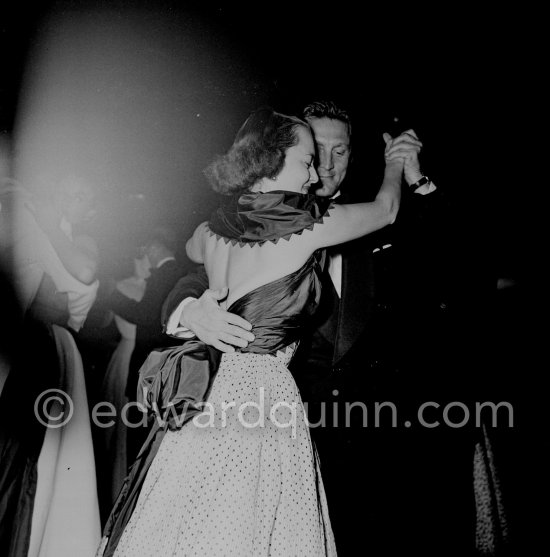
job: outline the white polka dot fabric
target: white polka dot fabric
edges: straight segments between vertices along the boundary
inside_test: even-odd
[[[117,548],[116,557],[177,556],[302,557],[335,556],[336,552],[323,487],[297,387],[286,366],[292,354],[291,350],[276,356],[252,354],[224,354],[204,412],[178,431],[168,432],[150,469],[136,507]]]

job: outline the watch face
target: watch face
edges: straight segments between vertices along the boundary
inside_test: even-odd
[[[430,181],[429,180],[426,176],[422,176],[414,185],[416,187],[418,187],[426,184]]]
[[[431,182],[429,178],[425,176],[424,176],[414,184],[412,186],[413,191],[415,191],[421,187]]]

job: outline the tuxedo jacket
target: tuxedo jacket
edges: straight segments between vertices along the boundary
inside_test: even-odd
[[[421,332],[432,327],[432,321],[438,320],[446,293],[439,266],[441,262],[441,222],[445,220],[449,200],[439,188],[426,196],[403,191],[400,211],[395,223],[359,239],[328,249],[328,255],[341,254],[341,291],[338,297],[327,272],[325,277],[321,305],[309,331],[305,333],[291,367],[304,399],[331,399],[331,393],[336,389],[345,396],[345,390],[353,399],[360,390],[373,396],[395,396],[396,381],[401,381],[400,369],[414,360],[415,342],[424,343],[418,353],[424,355],[430,350],[431,341],[428,334],[423,342]],[[344,203],[353,202],[343,194],[336,201]],[[409,386],[406,380],[398,387],[402,393]]]

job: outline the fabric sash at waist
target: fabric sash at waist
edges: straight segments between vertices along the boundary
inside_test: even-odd
[[[140,370],[137,401],[149,414],[149,422],[153,421],[150,432],[124,482],[104,530],[104,536],[109,538],[102,557],[112,556],[135,507],[147,473],[167,430],[178,430],[203,409],[202,404],[207,398],[219,365],[222,353],[198,340],[188,340],[184,345],[152,351]]]

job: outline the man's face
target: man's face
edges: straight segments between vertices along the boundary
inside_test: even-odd
[[[80,224],[90,220],[96,214],[95,207],[95,200],[93,192],[89,186],[77,183],[63,184],[62,190],[56,195],[56,202],[64,217],[72,224]]]
[[[150,241],[145,247],[145,254],[150,268],[156,268],[157,264],[161,260],[161,256],[162,252],[161,253],[160,247],[156,241]]]
[[[317,152],[317,172],[322,186],[314,192],[318,195],[331,197],[338,191],[346,175],[351,149],[348,125],[342,121],[325,117],[321,118],[311,118],[307,119],[313,131]]]

